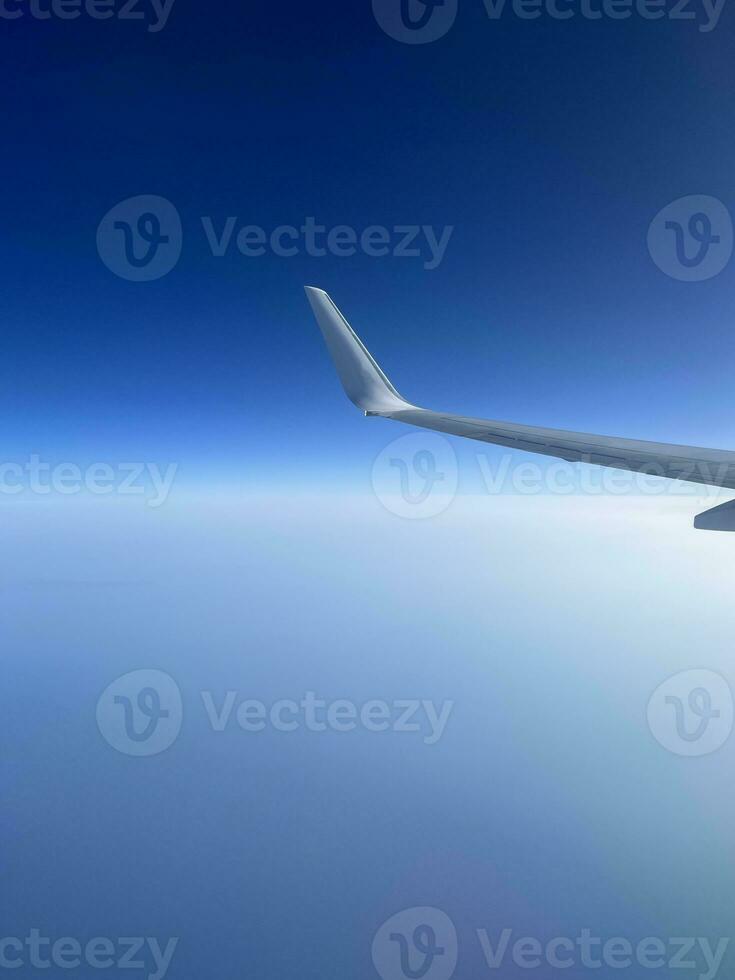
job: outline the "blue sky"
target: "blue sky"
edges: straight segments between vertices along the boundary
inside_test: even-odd
[[[733,740],[694,760],[672,725],[663,740],[646,721],[660,684],[693,670],[715,673],[716,733],[727,727],[732,667],[731,537],[693,532],[696,496],[481,494],[482,459],[497,468],[502,452],[455,440],[437,451],[445,474],[457,469],[460,496],[426,520],[402,520],[379,481],[395,474],[389,442],[411,431],[360,415],[343,395],[302,291],[307,282],[328,289],[402,394],[429,408],[602,433],[735,448],[732,400],[734,271],[726,215],[734,212],[732,10],[727,6],[710,32],[698,20],[489,18],[483,0],[460,0],[455,26],[432,44],[404,45],[381,30],[368,0],[266,3],[176,1],[162,31],[136,21],[0,19],[5,179],[0,183],[3,471],[35,461],[113,482],[132,464],[178,467],[173,492],[156,508],[144,494],[0,494],[2,641],[8,676],[0,697],[3,860],[0,940],[38,929],[50,936],[180,938],[169,980],[366,980],[377,977],[370,944],[384,922],[402,910],[431,906],[451,917],[459,936],[458,980],[530,975],[519,968],[487,973],[476,930],[549,938],[591,929],[604,937],[727,936],[732,919]],[[357,705],[410,699],[454,706],[438,744],[403,733],[213,730],[202,695],[222,703],[228,692],[268,705],[312,693]],[[436,269],[420,257],[213,254],[201,219],[220,232],[229,217],[267,233],[313,219],[329,229],[423,227],[453,231]],[[164,671],[181,694],[183,722],[167,752],[134,758],[104,712],[134,701],[104,701],[118,677]],[[181,256],[161,278],[137,283],[115,272],[129,198],[166,198],[181,220]],[[676,265],[672,229],[704,213],[720,273],[692,283]],[[39,972],[39,976],[99,977],[94,968]],[[665,251],[648,250],[652,221]],[[600,980],[636,974],[597,970]],[[590,975],[577,963],[568,980]]]
[[[296,474],[340,470],[377,444],[342,401],[301,291],[303,283],[321,284],[332,293],[400,389],[416,402],[472,414],[611,433],[727,447],[735,442],[730,417],[732,267],[704,283],[680,283],[657,269],[646,248],[647,227],[660,208],[685,195],[706,194],[734,207],[735,183],[729,153],[732,125],[730,11],[709,34],[685,22],[489,19],[480,3],[462,5],[453,31],[431,45],[398,44],[379,29],[367,3],[271,6],[221,2],[216,12],[178,0],[163,31],[150,35],[136,23],[20,20],[4,23],[0,41],[8,106],[3,132],[10,151],[5,163],[2,314],[8,371],[1,398],[13,424],[5,445],[13,452],[176,459],[195,482],[246,470],[272,486],[283,481],[283,457],[293,458]],[[455,228],[442,263],[429,272],[419,258],[243,257],[234,248],[218,259],[208,248],[201,217],[220,229],[229,215],[269,230],[313,216],[326,227],[416,224]],[[185,233],[181,261],[167,277],[144,285],[119,279],[102,264],[94,242],[99,221],[118,202],[139,194],[163,195],[179,209]]]

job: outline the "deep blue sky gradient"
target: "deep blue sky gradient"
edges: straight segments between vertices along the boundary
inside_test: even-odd
[[[165,31],[149,35],[138,23],[3,21],[0,48],[4,88],[3,287],[0,304],[4,335],[6,451],[60,458],[120,457],[177,460],[194,483],[234,476],[274,486],[352,467],[390,435],[368,430],[341,398],[301,291],[303,283],[321,284],[332,293],[401,391],[418,403],[473,414],[617,434],[722,446],[735,446],[731,409],[733,267],[702,285],[675,282],[655,267],[646,250],[647,225],[661,207],[684,194],[707,193],[735,207],[735,170],[732,165],[732,12],[726,8],[716,31],[701,34],[693,22],[489,20],[481,3],[463,4],[453,31],[439,42],[417,48],[397,43],[378,30],[368,3],[201,4],[178,0]],[[313,216],[327,226],[420,223],[456,226],[443,265],[429,272],[415,259],[211,256],[199,220],[209,214],[219,228],[229,214],[269,229]],[[184,252],[179,266],[163,280],[142,286],[115,278],[96,255],[95,232],[102,215],[121,199],[144,193],[165,195],[179,208],[184,224]]]
[[[456,980],[487,977],[474,930],[549,938],[591,928],[605,937],[727,936],[732,929],[734,743],[703,759],[681,759],[656,743],[645,721],[648,698],[668,675],[703,666],[732,677],[732,537],[693,532],[694,501],[669,498],[462,498],[434,521],[400,521],[368,491],[373,458],[401,428],[361,417],[343,397],[301,288],[307,282],[328,288],[401,392],[420,404],[518,421],[734,448],[732,326],[735,264],[707,283],[685,284],[665,276],[647,255],[646,232],[655,213],[681,195],[711,194],[735,212],[732,8],[709,35],[690,22],[488,21],[481,0],[464,0],[453,32],[425,48],[400,45],[378,30],[368,0],[177,2],[165,31],[149,35],[138,23],[0,21],[3,156],[1,189],[2,463],[38,454],[50,462],[146,461],[181,465],[175,493],[156,511],[139,498],[4,498],[0,503],[0,641],[5,669],[0,695],[1,935],[181,937],[170,980],[370,980],[370,941],[385,919],[406,907],[437,905],[456,921],[463,953]],[[313,691],[326,698],[455,700],[451,728],[433,749],[402,735],[211,732],[202,714],[200,691],[233,691],[269,702]],[[211,256],[198,222],[231,215],[269,229],[314,215],[321,224],[456,226],[445,260],[435,272],[410,259]],[[162,194],[178,207],[185,227],[182,261],[165,279],[141,285],[115,278],[96,254],[96,227],[115,203],[137,194]],[[95,725],[96,699],[118,675],[157,667],[181,686],[185,727],[168,753],[141,761],[114,751]],[[92,970],[46,976],[100,977]]]

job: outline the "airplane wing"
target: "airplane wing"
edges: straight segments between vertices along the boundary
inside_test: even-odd
[[[413,405],[399,394],[325,291],[306,286],[306,293],[347,396],[369,416],[378,416],[445,433],[574,462],[582,462],[706,485],[735,489],[735,452],[666,444],[524,425],[515,423],[468,417],[425,409]],[[735,501],[698,516],[694,526],[706,529],[735,531]]]

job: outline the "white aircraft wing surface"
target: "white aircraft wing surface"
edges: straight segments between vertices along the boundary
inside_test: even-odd
[[[349,398],[369,416],[378,416],[445,433],[574,462],[581,462],[707,485],[735,489],[735,451],[708,449],[589,434],[458,415],[421,408],[410,403],[399,394],[325,291],[307,286],[306,292],[345,391]],[[699,528],[717,530],[735,530],[735,501],[698,516],[694,524]]]

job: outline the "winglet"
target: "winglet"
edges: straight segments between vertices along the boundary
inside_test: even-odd
[[[354,404],[369,414],[388,414],[392,412],[413,407],[396,390],[326,292],[313,286],[304,288],[345,392]]]

